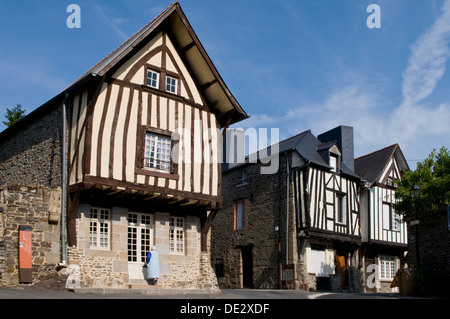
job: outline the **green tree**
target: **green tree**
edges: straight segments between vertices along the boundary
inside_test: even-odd
[[[408,171],[404,172],[401,181],[397,181],[396,197],[400,200],[394,205],[395,211],[406,217],[412,212],[414,207],[417,213],[425,213],[429,211],[439,209],[450,204],[450,155],[448,150],[443,146],[438,153],[434,149],[431,153],[423,162],[419,162],[415,171]],[[414,184],[418,185],[421,189],[420,199],[414,203],[410,195],[410,189]]]
[[[7,108],[5,117],[7,121],[3,121],[4,124],[9,127],[13,125],[17,122],[24,117],[24,112],[25,114],[26,110],[23,110],[21,104],[16,104],[18,105],[11,110],[8,108]]]

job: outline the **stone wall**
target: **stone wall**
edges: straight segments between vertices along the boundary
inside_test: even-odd
[[[245,273],[245,255],[251,251],[252,259],[252,283],[254,288],[267,289],[277,289],[279,285],[279,262],[283,265],[295,265],[294,282],[286,282],[282,277],[282,284],[289,288],[313,291],[317,289],[317,279],[315,274],[308,272],[308,252],[311,242],[328,247],[328,254],[330,259],[328,275],[335,274],[334,254],[339,250],[349,256],[347,260],[349,269],[348,282],[350,291],[361,291],[360,270],[355,266],[359,264],[357,249],[350,243],[342,243],[329,236],[306,238],[300,243],[298,241],[297,224],[294,212],[293,185],[291,180],[289,191],[289,204],[286,199],[286,162],[284,154],[280,154],[280,165],[278,174],[264,175],[260,174],[260,164],[244,165],[225,172],[222,179],[223,205],[212,225],[212,239],[211,258],[218,277],[219,287],[224,289],[243,288]],[[234,230],[234,202],[245,200],[246,206],[245,225],[244,229]],[[338,290],[338,281],[335,275],[328,289]],[[242,183],[243,170],[247,175],[247,183]],[[289,219],[286,218],[287,204],[289,205]],[[287,221],[289,225],[289,233],[286,237]],[[304,246],[298,248],[299,243]]]
[[[261,175],[259,164],[249,165],[229,171],[223,174],[222,187],[224,197],[223,202],[223,207],[216,216],[211,229],[211,254],[212,262],[218,272],[219,288],[243,288],[243,255],[245,250],[251,251],[253,266],[253,288],[276,289],[279,284],[279,270],[278,266],[280,259],[285,263],[286,193],[286,178],[284,156],[280,156],[280,174]],[[246,217],[244,230],[234,230],[234,213],[233,202],[244,199],[246,203]],[[247,182],[241,185],[242,173],[244,169],[247,174]],[[276,231],[277,226],[280,231]],[[279,243],[281,248],[279,253]]]
[[[44,187],[34,187],[10,184],[6,184],[2,192],[4,211],[0,213],[0,286],[9,286],[19,284],[19,264],[18,260],[19,242],[19,226],[30,226],[32,230],[32,279],[34,283],[60,276],[57,270],[57,264],[61,262],[61,244],[60,246],[61,227],[58,216],[59,217],[61,192],[59,188],[52,189]]]
[[[142,286],[148,285],[142,272],[142,278],[130,275],[131,270],[128,260],[128,208],[112,207],[112,215],[110,219],[110,243],[109,247],[102,249],[90,247],[90,212],[91,206],[83,203],[80,207],[80,213],[77,219],[77,246],[69,248],[68,253],[70,274],[67,284],[68,288],[89,287],[114,288],[126,288],[138,285]],[[152,236],[152,245],[156,246],[159,256],[161,277],[158,281],[158,287],[165,288],[186,288],[195,289],[200,288],[217,289],[218,285],[210,264],[210,254],[200,252],[200,218],[193,216],[186,216],[184,220],[185,248],[184,254],[174,254],[169,251],[169,213],[155,213],[149,215],[153,217]],[[142,271],[142,263],[136,266],[138,273]]]
[[[447,207],[437,211],[432,211],[421,214],[418,219],[419,223],[414,223],[408,222],[408,254],[407,258],[408,266],[412,269],[416,287],[416,294],[430,296],[449,296],[450,275],[450,233]],[[419,266],[417,267],[416,243],[418,244],[419,250]]]
[[[13,131],[4,131],[0,138],[0,180],[9,183],[24,185],[33,185],[53,188],[61,186],[61,159],[62,141],[61,137],[62,131],[62,110],[61,107],[46,114],[43,114],[42,117],[21,129],[18,133],[14,133],[14,127],[12,127]]]

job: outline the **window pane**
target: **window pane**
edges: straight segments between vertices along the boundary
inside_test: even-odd
[[[236,203],[236,228],[237,230],[244,229],[245,225],[245,203],[242,201]]]
[[[169,234],[169,249],[171,253],[183,254],[184,252],[184,218],[170,217],[169,220],[169,227],[170,225]]]
[[[400,231],[401,227],[401,216],[398,214],[392,209],[392,230],[399,231]]]
[[[330,170],[336,172],[337,170],[337,158],[334,156],[330,156],[330,165],[332,168],[332,170]]]
[[[162,170],[169,171],[170,169],[171,151],[171,138],[149,132],[147,132],[145,137],[144,156],[144,167],[150,168],[154,168]]]
[[[337,208],[336,206],[337,212],[336,221],[339,223],[346,224],[347,222],[347,197],[345,196],[339,195],[336,197],[337,201]]]
[[[383,203],[383,208],[382,215],[383,221],[383,229],[389,230],[390,228],[390,218],[391,212],[390,205],[385,203]]]
[[[109,248],[110,224],[109,218],[110,216],[110,210],[104,209],[92,208],[90,211],[90,220],[89,237],[90,247],[95,248]]]
[[[177,92],[177,86],[178,80],[169,76],[167,76],[166,79],[166,91],[176,94]]]
[[[147,85],[154,88],[159,88],[159,73],[151,70],[148,70],[147,73]]]

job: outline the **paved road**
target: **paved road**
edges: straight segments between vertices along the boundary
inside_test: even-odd
[[[222,294],[216,294],[210,295],[190,293],[191,294],[157,295],[133,294],[128,293],[124,294],[117,293],[113,294],[106,294],[76,293],[65,291],[45,291],[33,289],[22,289],[0,288],[0,299],[193,299],[216,300],[225,299],[236,300],[255,299],[259,300],[268,299],[280,299],[284,300],[289,299],[356,299],[404,299],[397,294],[368,294],[346,293],[331,293],[311,292],[287,290],[258,290],[254,289],[226,290],[222,290]]]

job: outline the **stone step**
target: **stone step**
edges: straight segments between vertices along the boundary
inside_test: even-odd
[[[128,288],[133,289],[158,289],[162,288],[162,283],[161,279],[159,279],[157,284],[156,285],[150,284],[145,280],[130,280],[130,283],[128,284]]]
[[[160,284],[158,287],[158,285],[140,284],[129,284],[128,287],[130,289],[160,289],[162,288]]]

